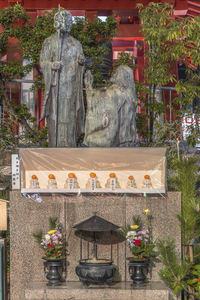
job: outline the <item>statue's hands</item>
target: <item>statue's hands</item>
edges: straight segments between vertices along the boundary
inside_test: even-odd
[[[80,65],[84,65],[85,61],[85,58],[83,54],[80,54],[78,58],[78,62]]]
[[[84,80],[85,86],[86,89],[91,90],[93,89],[93,77],[90,70],[87,70],[85,74]]]
[[[62,67],[62,62],[60,61],[56,61],[52,63],[52,70],[57,71],[61,69]]]

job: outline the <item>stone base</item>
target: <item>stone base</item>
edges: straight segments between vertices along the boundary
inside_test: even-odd
[[[95,211],[101,217],[119,226],[124,226],[127,224],[132,224],[132,215],[142,215],[143,209],[148,209],[152,212],[153,218],[152,223],[154,240],[169,237],[173,237],[176,242],[176,249],[181,254],[181,231],[177,217],[181,212],[181,194],[177,192],[169,192],[166,196],[149,197],[143,197],[127,195],[82,195],[78,196],[74,195],[42,195],[42,202],[40,203],[24,197],[20,194],[20,191],[13,191],[10,195],[10,260],[11,264],[10,281],[10,290],[11,300],[25,300],[25,289],[33,282],[40,282],[45,281],[45,276],[43,268],[43,259],[44,253],[34,239],[32,233],[40,229],[45,232],[49,231],[48,220],[50,216],[57,216],[66,230],[68,244],[67,249],[69,253],[67,257],[67,271],[66,278],[67,282],[79,282],[75,269],[80,259],[80,239],[75,233],[73,226],[83,220],[93,216]],[[125,258],[131,256],[127,243],[113,239],[112,254],[113,265],[118,268],[112,281],[124,282],[130,278],[128,272],[128,262]],[[111,255],[110,245],[106,244],[98,244],[98,259],[110,259]],[[82,240],[82,259],[92,255],[92,247],[91,242],[88,252],[88,241]],[[160,262],[152,269],[152,281],[160,281],[159,271],[162,267]],[[129,299],[126,297],[118,296],[118,292],[116,292],[116,299],[125,300]],[[58,300],[61,299],[69,300],[71,298],[67,296],[62,298],[45,298]],[[44,285],[43,294],[50,291]],[[87,300],[85,296],[70,300],[82,299]],[[131,299],[142,300],[146,298],[141,297]],[[105,290],[97,289],[101,295]],[[87,299],[98,300],[94,296]],[[107,242],[111,238],[107,234]],[[150,295],[148,299],[155,300]],[[123,293],[124,289],[119,290]],[[58,291],[62,292],[62,288]],[[131,294],[129,289],[128,293]]]
[[[46,282],[33,282],[26,288],[25,293],[25,299],[28,300],[113,300],[111,299],[118,300],[170,300],[169,291],[165,285],[161,282],[153,282],[149,283],[144,287],[132,287],[131,282],[122,282],[116,283],[111,286],[107,288],[103,286],[90,286],[88,289],[84,288],[80,282],[64,282],[61,286],[53,287],[46,286]]]

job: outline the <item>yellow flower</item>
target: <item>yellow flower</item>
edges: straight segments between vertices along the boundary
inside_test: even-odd
[[[147,215],[151,212],[149,211],[151,210],[147,209],[142,212],[146,215]]]
[[[140,227],[137,225],[130,225],[130,228],[133,229],[138,229]]]
[[[47,234],[51,234],[50,235],[55,233],[56,232],[58,231],[56,230],[51,230],[47,232],[49,233]]]

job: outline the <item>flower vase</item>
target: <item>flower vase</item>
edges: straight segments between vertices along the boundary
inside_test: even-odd
[[[64,266],[64,262],[62,258],[58,258],[54,259],[42,258],[45,260],[44,265],[44,270],[46,277],[48,281],[47,285],[50,286],[56,286],[61,285],[62,271],[63,273]]]
[[[130,259],[129,260],[128,268],[130,276],[133,281],[132,285],[135,286],[141,286],[145,285],[145,284],[147,280],[147,275],[149,271],[148,269],[149,267],[149,260],[145,259],[138,260]]]

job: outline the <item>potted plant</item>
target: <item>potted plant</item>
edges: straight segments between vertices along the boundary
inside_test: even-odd
[[[146,277],[149,271],[149,267],[156,261],[157,253],[154,249],[155,248],[155,244],[152,237],[152,229],[151,222],[153,217],[150,215],[150,211],[147,209],[143,211],[143,213],[147,220],[147,230],[144,226],[142,220],[140,216],[133,216],[133,225],[128,225],[124,227],[120,230],[122,234],[126,239],[128,241],[128,245],[132,255],[131,257],[127,257],[129,269],[130,276],[133,281],[133,285],[144,285],[146,281]]]
[[[62,230],[62,224],[60,223],[59,222],[57,217],[50,217],[49,220],[49,225],[50,229],[45,235],[41,229],[33,233],[33,236],[40,246],[44,251],[45,255],[43,258],[45,260],[44,265],[44,270],[48,281],[47,285],[54,286],[60,285],[61,283],[62,273],[64,270],[65,247],[66,243],[64,242]]]

